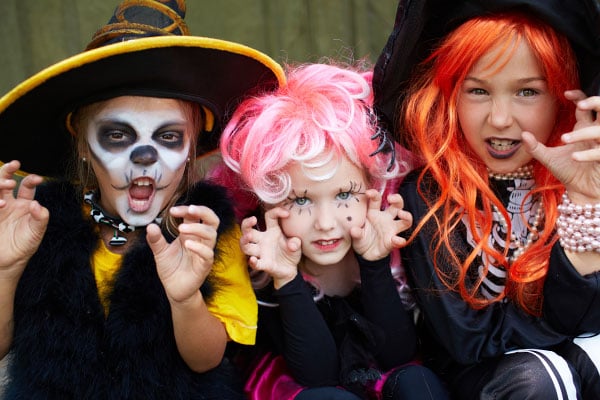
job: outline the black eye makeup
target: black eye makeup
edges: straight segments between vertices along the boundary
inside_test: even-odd
[[[185,143],[185,131],[184,127],[174,127],[165,127],[158,130],[153,134],[152,139],[159,144],[163,146],[171,149],[175,149],[183,147]]]
[[[108,151],[115,150],[119,150],[127,147],[133,144],[137,139],[137,135],[134,129],[130,125],[116,122],[108,122],[100,125],[96,133],[100,146]]]

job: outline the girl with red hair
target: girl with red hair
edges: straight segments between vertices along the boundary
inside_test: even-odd
[[[413,230],[405,234],[409,242],[401,252],[422,315],[423,359],[445,378],[458,399],[581,399],[600,399],[600,377],[597,370],[600,326],[600,217],[599,121],[600,97],[587,97],[579,88],[577,58],[568,39],[543,20],[511,10],[504,13],[485,13],[467,20],[442,38],[418,67],[403,101],[398,131],[423,165],[407,176],[399,190],[415,220]]]

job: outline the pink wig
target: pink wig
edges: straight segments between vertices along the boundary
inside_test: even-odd
[[[375,120],[371,108],[373,97],[371,86],[372,73],[326,64],[306,64],[288,70],[287,85],[279,88],[276,92],[248,99],[238,107],[225,129],[221,138],[221,152],[225,163],[242,178],[243,182],[265,203],[275,204],[285,199],[291,190],[291,182],[286,170],[291,163],[299,162],[312,180],[325,180],[332,176],[335,171],[325,176],[315,176],[309,173],[311,168],[323,164],[332,159],[340,160],[344,156],[366,172],[373,187],[382,189],[385,180],[405,174],[408,169],[407,163],[390,162],[391,153],[377,152],[379,142],[371,138],[376,133]]]

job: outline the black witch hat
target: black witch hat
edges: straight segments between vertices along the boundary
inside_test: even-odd
[[[588,95],[600,95],[600,2],[595,0],[399,0],[394,27],[383,50],[376,63],[373,80],[375,104],[379,119],[383,121],[392,132],[396,132],[398,104],[403,101],[413,69],[429,55],[441,38],[467,20],[484,14],[520,10],[531,13],[549,24],[568,38],[576,55],[582,88]]]
[[[184,99],[202,104],[208,122],[198,141],[203,146],[199,151],[206,151],[216,147],[221,130],[234,107],[246,96],[275,88],[286,81],[281,66],[263,53],[240,44],[211,38],[190,36],[185,21],[185,0],[124,0],[116,9],[108,24],[97,31],[84,52],[50,66],[20,84],[0,99],[0,163],[16,159],[21,162],[23,172],[62,177],[72,150],[72,137],[66,126],[67,116],[79,106],[121,95],[136,95]]]

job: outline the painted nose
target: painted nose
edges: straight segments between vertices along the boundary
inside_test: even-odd
[[[512,125],[513,120],[509,103],[506,101],[499,100],[494,102],[493,100],[488,120],[490,124],[498,129],[503,129],[508,127]]]
[[[130,155],[130,159],[133,163],[137,164],[148,165],[155,163],[158,159],[158,154],[156,149],[153,146],[145,145],[144,146],[140,146],[134,149]]]

